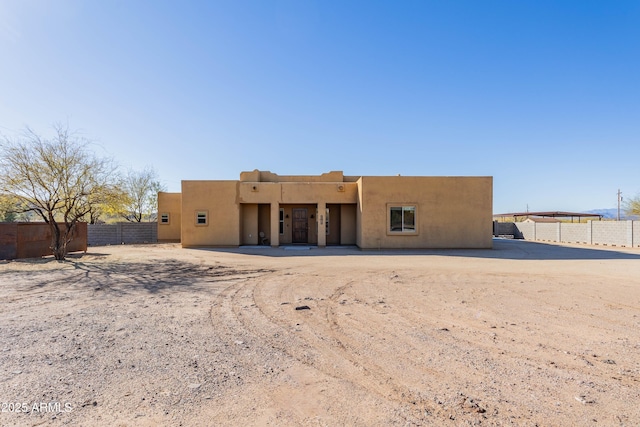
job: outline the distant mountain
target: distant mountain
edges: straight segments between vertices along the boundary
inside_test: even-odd
[[[597,209],[585,211],[585,213],[600,215],[605,219],[617,219],[617,208],[611,208],[607,209]],[[639,218],[632,216],[626,217],[624,210],[621,207],[620,214],[620,220],[636,220]]]

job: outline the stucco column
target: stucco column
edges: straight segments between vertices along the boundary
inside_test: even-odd
[[[271,209],[270,210],[270,238],[272,247],[279,247],[279,203],[275,202],[270,204]]]
[[[317,228],[317,233],[318,241],[317,243],[318,247],[325,247],[326,245],[326,202],[318,202],[317,205],[318,212],[316,220]]]

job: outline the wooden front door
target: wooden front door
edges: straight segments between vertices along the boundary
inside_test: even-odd
[[[292,211],[293,218],[292,225],[292,229],[293,233],[292,238],[292,243],[308,243],[308,229],[307,208],[294,208]]]

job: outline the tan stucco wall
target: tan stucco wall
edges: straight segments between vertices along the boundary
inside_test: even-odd
[[[292,243],[291,224],[293,207],[304,207],[308,209],[308,243],[321,245],[339,242],[334,232],[340,235],[339,244],[355,244],[364,249],[387,248],[490,248],[492,244],[492,177],[360,177],[356,181],[337,172],[324,174],[318,179],[301,182],[297,180],[308,177],[280,177],[269,172],[242,172],[241,181],[183,181],[181,210],[181,230],[183,246],[237,246],[241,244],[259,244],[259,232],[263,230],[271,245]],[[390,205],[416,205],[416,233],[392,233],[388,231]],[[319,222],[324,215],[316,214],[316,207],[324,213],[325,205],[332,210],[332,234],[326,237],[323,223],[318,234]],[[286,217],[283,236],[277,233],[279,208],[284,208]],[[208,212],[208,224],[204,226],[196,225],[195,215],[199,210]],[[169,197],[159,196],[162,206],[169,206]],[[343,178],[349,182],[328,181]],[[286,182],[273,182],[277,179],[286,179]]]
[[[270,213],[271,215],[270,208],[270,204],[261,204],[257,206],[259,206],[258,220],[258,231],[264,233],[266,238],[271,243],[271,239],[270,220],[271,222]]]
[[[181,238],[181,213],[182,209],[181,204],[181,193],[158,192],[158,225],[157,230],[159,242],[179,242]],[[164,225],[161,221],[161,215],[168,212],[169,216],[169,223]]]
[[[257,245],[259,241],[258,236],[258,204],[242,204],[240,207],[241,235],[241,245]]]
[[[268,223],[279,220],[270,216],[271,205],[284,208],[289,218],[285,220],[285,233],[279,236],[279,244],[287,244],[292,242],[291,229],[292,208],[297,207],[306,207],[309,217],[308,244],[318,243],[316,204],[322,202],[326,204],[356,203],[357,183],[325,182],[252,182],[230,181],[182,181],[182,199],[182,246],[233,246],[241,244],[252,245],[259,244],[259,232],[263,231],[270,242],[274,242]],[[207,226],[194,225],[197,210],[208,211],[209,222]],[[340,174],[333,172],[326,175],[334,179],[342,178]]]
[[[254,170],[250,172],[241,172],[240,177],[241,182],[249,181],[252,182],[329,182],[341,182],[345,179],[342,171],[333,171],[321,174],[322,175],[280,175],[267,171]]]
[[[284,234],[278,236],[278,244],[290,244],[292,240],[291,223],[293,207],[303,207],[308,209],[308,244],[319,244],[318,225],[319,217],[316,213],[316,206],[323,204],[328,205],[351,204],[355,206],[358,193],[357,183],[353,182],[346,183],[321,181],[299,182],[292,179],[298,177],[285,177],[291,182],[270,182],[242,181],[238,182],[238,201],[241,205],[250,204],[262,204],[259,206],[270,206],[274,204],[276,209],[281,208],[285,209]],[[268,214],[265,209],[265,214],[260,216],[260,230],[264,230],[271,243],[276,243],[272,236],[269,228],[265,227],[263,223]],[[342,173],[333,172],[322,175],[322,179],[342,179]],[[256,171],[248,174],[244,179],[257,178]],[[270,219],[277,224],[278,216]],[[324,230],[324,222],[320,227]],[[243,232],[243,240],[247,234]]]
[[[237,201],[237,181],[182,181],[182,247],[199,246],[238,246],[240,242],[240,210]],[[196,224],[196,211],[208,211],[208,224],[203,226]]]
[[[330,204],[326,206],[329,212],[328,220],[329,218],[328,226],[325,223],[325,227],[321,231],[319,228],[319,232],[325,231],[325,234],[328,228],[330,234],[326,234],[326,245],[339,245],[341,240],[340,232],[341,230],[341,205],[337,204]],[[325,217],[325,222],[327,219]]]
[[[340,244],[345,245],[356,245],[357,225],[357,216],[356,214],[357,204],[343,204],[340,208],[340,235],[341,233]]]
[[[241,203],[268,203],[277,202],[281,204],[308,203],[316,203],[323,200],[326,204],[334,203],[356,203],[358,190],[357,183],[297,182],[276,183],[268,182],[238,182],[238,201]]]
[[[358,211],[358,246],[364,249],[391,248],[492,248],[492,177],[399,177],[362,177],[361,181]],[[393,234],[388,231],[388,208],[390,204],[398,205],[407,204],[415,205],[417,209],[416,220],[418,229],[416,234]]]
[[[358,192],[357,196],[356,217],[356,244],[358,247],[362,247],[362,226],[361,228],[362,220],[363,194],[363,192],[361,191],[363,179],[361,176],[357,181]]]

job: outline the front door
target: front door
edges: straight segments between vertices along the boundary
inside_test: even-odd
[[[308,243],[308,227],[307,212],[307,208],[294,208],[292,211],[293,219],[292,224],[293,232],[292,239],[292,243]]]

